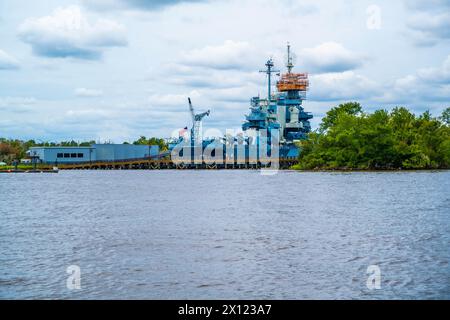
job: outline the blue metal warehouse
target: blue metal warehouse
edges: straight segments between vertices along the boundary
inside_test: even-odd
[[[100,161],[119,161],[137,159],[142,159],[150,157],[156,157],[159,153],[159,146],[138,145],[118,144],[95,144],[89,147],[33,147],[27,152],[29,156],[36,157],[40,163],[55,164],[91,162]]]

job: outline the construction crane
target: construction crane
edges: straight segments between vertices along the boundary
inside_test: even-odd
[[[191,98],[188,98],[190,112],[192,117],[193,126],[191,130],[191,138],[195,146],[196,145],[200,142],[200,134],[201,126],[203,118],[210,115],[210,110],[207,111],[199,114],[195,114],[193,104],[192,106]]]

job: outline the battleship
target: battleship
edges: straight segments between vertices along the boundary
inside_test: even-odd
[[[196,114],[190,98],[188,99],[190,112],[192,117],[192,127],[189,134],[180,134],[179,138],[170,142],[169,147],[171,159],[177,166],[192,167],[206,166],[210,168],[224,167],[227,163],[237,167],[247,167],[253,163],[260,167],[272,163],[275,155],[277,162],[281,162],[288,166],[294,164],[301,152],[298,142],[305,139],[311,130],[310,120],[314,117],[311,113],[305,112],[303,105],[309,86],[308,74],[293,72],[294,66],[291,45],[287,44],[286,72],[282,73],[274,68],[274,62],[271,57],[265,64],[266,69],[259,71],[267,75],[267,98],[253,97],[250,101],[250,112],[245,116],[245,120],[242,126],[243,133],[233,136],[227,135],[223,137],[210,139],[203,139],[201,130],[203,119],[211,114],[210,110],[202,113]],[[272,78],[275,74],[279,78],[276,82],[276,91],[272,93]]]

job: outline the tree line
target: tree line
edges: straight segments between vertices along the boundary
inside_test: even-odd
[[[445,109],[440,117],[434,117],[427,111],[417,116],[404,107],[397,107],[389,112],[383,109],[377,110],[372,113],[364,112],[360,104],[355,102],[341,104],[331,109],[322,120],[319,129],[309,135],[309,139],[300,143],[301,151],[299,162],[295,169],[339,169],[343,170],[354,169],[370,170],[375,169],[450,169],[450,108]]]

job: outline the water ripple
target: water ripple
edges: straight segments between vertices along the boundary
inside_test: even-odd
[[[0,175],[0,299],[185,299],[320,299],[450,299],[450,197],[450,172],[354,173],[312,173],[282,172],[273,176],[262,176],[256,171],[111,171],[102,172],[74,171],[51,175]],[[66,268],[77,264],[81,269],[81,291],[68,290]],[[369,265],[379,265],[381,272],[381,289],[372,291],[366,287]]]

